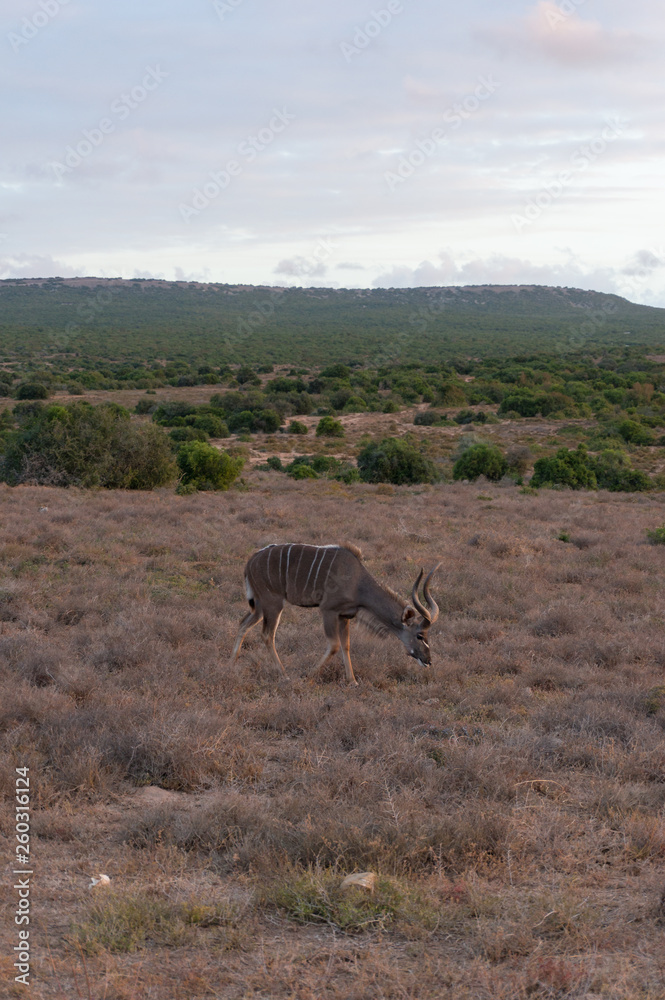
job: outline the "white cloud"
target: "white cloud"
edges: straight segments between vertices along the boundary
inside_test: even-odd
[[[629,31],[605,29],[599,22],[583,19],[575,10],[571,3],[561,5],[550,0],[540,0],[523,18],[478,30],[478,35],[491,44],[504,55],[527,54],[535,58],[544,56],[562,65],[574,67],[584,67],[636,58],[648,48],[647,40]]]

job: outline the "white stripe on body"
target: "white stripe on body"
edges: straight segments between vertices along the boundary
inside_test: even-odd
[[[320,571],[327,553],[328,552],[324,551],[321,558],[313,584],[312,591],[312,595],[314,599],[317,599],[316,585]]]

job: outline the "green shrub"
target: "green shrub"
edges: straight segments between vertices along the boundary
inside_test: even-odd
[[[16,393],[16,398],[20,400],[42,400],[47,399],[49,395],[49,391],[47,387],[41,383],[35,382],[26,382],[18,386]]]
[[[618,425],[617,430],[620,436],[628,443],[639,445],[649,445],[653,443],[654,439],[652,432],[646,427],[636,421],[629,419],[625,419]]]
[[[288,434],[305,435],[308,433],[308,429],[307,425],[300,421],[292,420],[289,425],[288,430]]]
[[[156,403],[152,400],[142,399],[137,402],[134,411],[136,415],[145,415],[153,413],[156,409]]]
[[[320,372],[320,378],[348,379],[351,373],[351,369],[343,364],[331,364]]]
[[[181,472],[181,483],[186,486],[194,486],[199,490],[227,490],[241,472],[244,463],[241,458],[233,458],[227,453],[219,451],[206,442],[194,441],[183,444],[177,454],[177,462]]]
[[[246,384],[257,385],[261,385],[261,380],[251,367],[247,366],[242,366],[235,374],[236,381],[242,385]]]
[[[665,545],[665,523],[656,529],[646,531],[647,538],[650,543],[654,545]]]
[[[499,414],[507,417],[514,414],[521,417],[534,417],[539,413],[540,407],[540,402],[533,391],[528,389],[523,389],[514,391],[505,396],[500,405],[498,410]]]
[[[218,438],[225,438],[229,436],[229,429],[225,422],[217,414],[209,413],[202,413],[186,418],[188,422],[191,420],[191,426],[196,429],[201,430],[211,437]]]
[[[19,429],[9,435],[0,470],[0,477],[12,485],[27,482],[48,485],[140,489],[150,489],[170,483],[177,474],[168,437],[159,427],[131,424],[128,410],[111,402],[95,406],[85,402],[76,402],[65,405],[19,404],[14,411],[19,423]]]
[[[292,464],[287,470],[288,475],[292,478],[298,480],[319,478],[317,473],[310,465],[302,463],[296,464]]]
[[[632,468],[628,455],[621,450],[605,449],[597,456],[590,458],[589,463],[595,474],[598,487],[612,491],[623,491],[628,492],[647,491],[652,489],[654,485],[649,476],[640,470]]]
[[[537,460],[534,466],[534,473],[529,484],[534,488],[545,486],[564,486],[574,489],[597,489],[596,475],[590,466],[586,447],[581,443],[576,450],[559,449],[554,456],[546,457]]]
[[[184,427],[176,427],[170,430],[169,435],[171,441],[178,443],[182,443],[190,441],[208,441],[208,434],[204,431],[191,426]]]
[[[332,416],[323,416],[320,420],[315,431],[317,436],[325,436],[341,438],[345,436],[345,432],[341,423]]]
[[[167,401],[159,405],[153,412],[153,421],[162,426],[184,426],[186,416],[196,413],[196,406],[192,404],[179,401]],[[144,405],[149,401],[140,401],[139,405]],[[150,411],[144,410],[141,412],[148,412]],[[150,403],[151,406],[155,405]]]
[[[383,404],[382,408],[382,412],[387,413],[394,413],[399,412],[400,408],[398,403],[392,399],[387,399]]]
[[[414,418],[414,425],[425,426],[430,426],[438,423],[441,419],[441,414],[440,414],[433,410],[426,410],[417,412]]]
[[[506,458],[497,446],[484,443],[478,443],[466,448],[454,464],[452,477],[456,480],[467,479],[473,481],[481,475],[485,476],[488,480],[498,481],[506,474],[508,467]]]
[[[438,477],[434,464],[422,454],[416,447],[403,439],[386,438],[378,442],[369,443],[358,455],[358,469],[361,477],[365,482],[376,483],[386,482],[398,485],[435,482]]]
[[[282,461],[280,457],[275,455],[271,455],[267,460],[267,465],[269,469],[276,471],[284,471],[284,467]]]
[[[9,383],[4,381],[0,381],[0,397],[7,397],[11,396],[12,388]]]
[[[378,877],[374,891],[370,893],[361,888],[341,889],[342,875],[335,870],[310,867],[302,872],[296,869],[287,870],[263,890],[261,901],[263,905],[277,908],[289,919],[300,924],[319,924],[338,928],[347,934],[381,930],[396,922],[406,925],[413,925],[430,932],[436,928],[440,917],[436,907],[417,887],[382,876]]]

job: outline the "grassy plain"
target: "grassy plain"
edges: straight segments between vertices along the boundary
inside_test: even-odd
[[[245,487],[222,494],[112,493],[0,486],[0,750],[6,799],[1,834],[13,843],[13,767],[29,765],[33,789],[34,941],[33,987],[9,986],[6,995],[105,1000],[198,1000],[206,997],[316,1000],[582,998],[657,1000],[665,994],[662,941],[665,918],[665,613],[662,547],[649,545],[644,533],[665,521],[665,495],[551,492],[529,495],[512,485],[460,484],[405,488],[302,481],[250,468]],[[291,682],[281,687],[255,630],[235,668],[226,666],[235,631],[245,608],[241,569],[250,552],[269,541],[353,542],[363,548],[370,571],[406,596],[420,566],[444,560],[434,589],[442,614],[432,632],[434,666],[425,672],[399,646],[352,626],[352,653],[360,688],[343,689],[341,663],[320,677],[314,666],[325,645],[318,611],[286,608],[276,640]],[[368,869],[380,877],[374,895],[339,891],[343,876]],[[102,871],[111,877],[111,890],[88,890],[89,876]],[[4,956],[15,944],[9,920],[2,931]],[[6,881],[2,903],[11,914],[15,895]],[[13,959],[4,958],[2,977],[11,984]],[[399,415],[367,415],[372,420],[406,419]]]

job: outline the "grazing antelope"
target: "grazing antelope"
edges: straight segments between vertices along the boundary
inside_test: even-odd
[[[302,607],[320,607],[328,647],[318,667],[323,667],[341,648],[347,684],[357,685],[350,658],[349,622],[357,615],[378,635],[395,635],[404,645],[408,654],[424,666],[430,666],[431,659],[427,636],[428,629],[438,616],[439,610],[429,591],[430,580],[440,563],[429,572],[422,587],[425,605],[419,600],[418,590],[424,574],[422,568],[412,590],[412,606],[375,580],[362,564],[360,551],[351,545],[333,545],[321,546],[295,543],[270,545],[254,553],[247,562],[244,575],[247,598],[251,609],[241,622],[230,662],[236,662],[246,633],[263,618],[263,640],[285,679],[287,674],[275,648],[274,638],[285,602]]]

